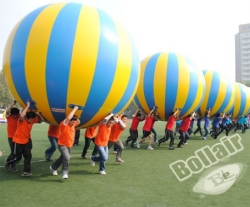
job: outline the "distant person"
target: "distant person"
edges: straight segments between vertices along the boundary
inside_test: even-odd
[[[144,142],[148,136],[149,137],[148,148],[146,149],[150,150],[154,150],[155,149],[151,146],[153,139],[152,141],[151,128],[153,128],[153,124],[156,119],[157,121],[156,114],[156,109],[155,105],[151,111],[150,111],[145,120],[145,122],[143,128],[143,138],[138,142],[137,143],[137,148],[140,148],[140,144]]]
[[[227,137],[229,134],[229,130],[226,124],[229,118],[230,114],[226,114],[223,118],[221,122],[221,126],[222,130],[221,128],[221,134],[225,129],[226,135]]]
[[[198,118],[197,121],[197,128],[194,132],[194,135],[199,132],[201,136],[203,136],[202,132],[201,127],[202,118]]]
[[[205,114],[204,121],[204,125],[205,135],[204,133],[202,139],[205,140],[206,140],[206,138],[209,134],[210,133],[209,129],[210,121],[210,109],[206,111]]]
[[[168,119],[167,124],[166,122],[165,132],[165,136],[158,141],[158,147],[160,147],[160,144],[163,142],[168,141],[169,137],[171,139],[169,145],[169,150],[174,150],[174,134],[173,130],[176,119],[177,121],[178,115],[180,111],[179,109],[178,109],[171,113],[171,114]]]
[[[244,117],[244,129],[242,133],[245,133],[248,128],[249,130],[249,118],[246,114]]]
[[[219,114],[221,113],[218,113],[213,121],[213,128],[215,133],[214,135],[214,139],[218,139],[217,138],[219,135],[221,131],[220,124],[221,124],[221,120],[225,117],[225,113]]]
[[[187,144],[187,139],[189,139],[188,128],[189,130],[191,120],[194,119],[195,115],[195,111],[194,113],[190,114],[186,117],[183,120],[181,125],[179,129],[180,136],[180,140],[177,146],[179,148],[183,147],[182,146],[182,145]]]
[[[133,115],[132,120],[132,122],[129,130],[130,136],[126,139],[125,144],[127,147],[130,141],[132,141],[131,143],[131,147],[134,147],[134,145],[136,142],[138,138],[138,126],[141,121],[145,120],[145,115],[142,113],[141,113],[139,108],[138,108]]]
[[[74,106],[72,110],[68,115],[60,124],[60,128],[61,134],[58,140],[58,148],[61,154],[59,158],[50,166],[50,169],[52,173],[52,175],[58,175],[57,170],[62,164],[62,178],[64,179],[68,179],[68,174],[69,170],[68,169],[70,157],[70,152],[74,142],[75,132],[75,127],[79,125],[80,121],[74,113],[78,110],[78,106]]]
[[[240,129],[242,130],[242,134],[243,133],[245,129],[244,130],[244,125],[245,119],[243,114],[242,116],[238,117],[237,121],[237,125],[235,129],[234,128],[234,132],[238,132],[236,131]]]

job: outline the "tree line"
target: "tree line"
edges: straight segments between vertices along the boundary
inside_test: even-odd
[[[13,103],[14,99],[10,92],[8,88],[4,77],[3,70],[1,70],[0,73],[0,109],[6,109],[9,105]]]

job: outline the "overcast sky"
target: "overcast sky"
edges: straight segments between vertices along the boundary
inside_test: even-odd
[[[97,7],[105,11],[117,19],[127,29],[134,39],[141,60],[148,56],[158,52],[176,52],[187,56],[202,69],[208,69],[215,70],[227,76],[230,80],[235,81],[235,34],[238,33],[240,24],[250,23],[250,0],[153,0],[75,0],[74,2],[80,2]],[[72,2],[67,0],[0,0],[0,63],[2,69],[2,59],[5,45],[8,37],[12,29],[20,19],[36,8],[48,4],[56,2]]]

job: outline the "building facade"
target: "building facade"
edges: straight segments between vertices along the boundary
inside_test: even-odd
[[[235,72],[236,82],[249,82],[250,80],[250,22],[249,24],[245,24],[239,25],[239,33],[235,35],[235,68],[236,68]]]

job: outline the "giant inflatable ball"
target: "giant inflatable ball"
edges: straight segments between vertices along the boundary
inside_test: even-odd
[[[235,88],[233,83],[232,83],[225,77],[219,73],[215,71],[209,70],[204,70],[202,71],[203,73],[205,78],[206,84],[206,90],[204,99],[198,111],[201,117],[204,117],[207,110],[209,108],[211,109],[210,113],[210,117],[222,112],[229,113],[234,105],[235,101]]]
[[[157,53],[148,57],[141,61],[141,72],[139,84],[134,100],[135,104],[141,108],[145,113],[149,113],[153,106],[157,106],[160,119],[163,120],[167,120],[171,113],[177,108],[181,108],[180,118],[184,117],[198,109],[204,97],[205,91],[205,80],[201,70],[194,65],[187,57],[174,53]]]
[[[250,92],[248,87],[247,87],[243,84],[236,82],[234,84],[236,90],[235,95],[235,103],[233,108],[231,112],[232,114],[232,118],[238,118],[239,116],[246,115],[250,112],[249,110],[250,108]]]
[[[140,70],[140,63],[137,51],[130,36],[124,28],[113,18],[105,12],[99,9],[77,3],[57,3],[41,7],[33,11],[23,18],[14,28],[9,36],[4,53],[3,65],[4,73],[8,88],[13,96],[23,108],[28,100],[32,100],[34,110],[41,111],[48,122],[57,125],[63,120],[71,110],[72,105],[82,106],[84,110],[78,110],[76,115],[80,116],[81,123],[80,128],[88,127],[98,122],[110,112],[118,113],[126,108],[133,99],[138,85]]]

